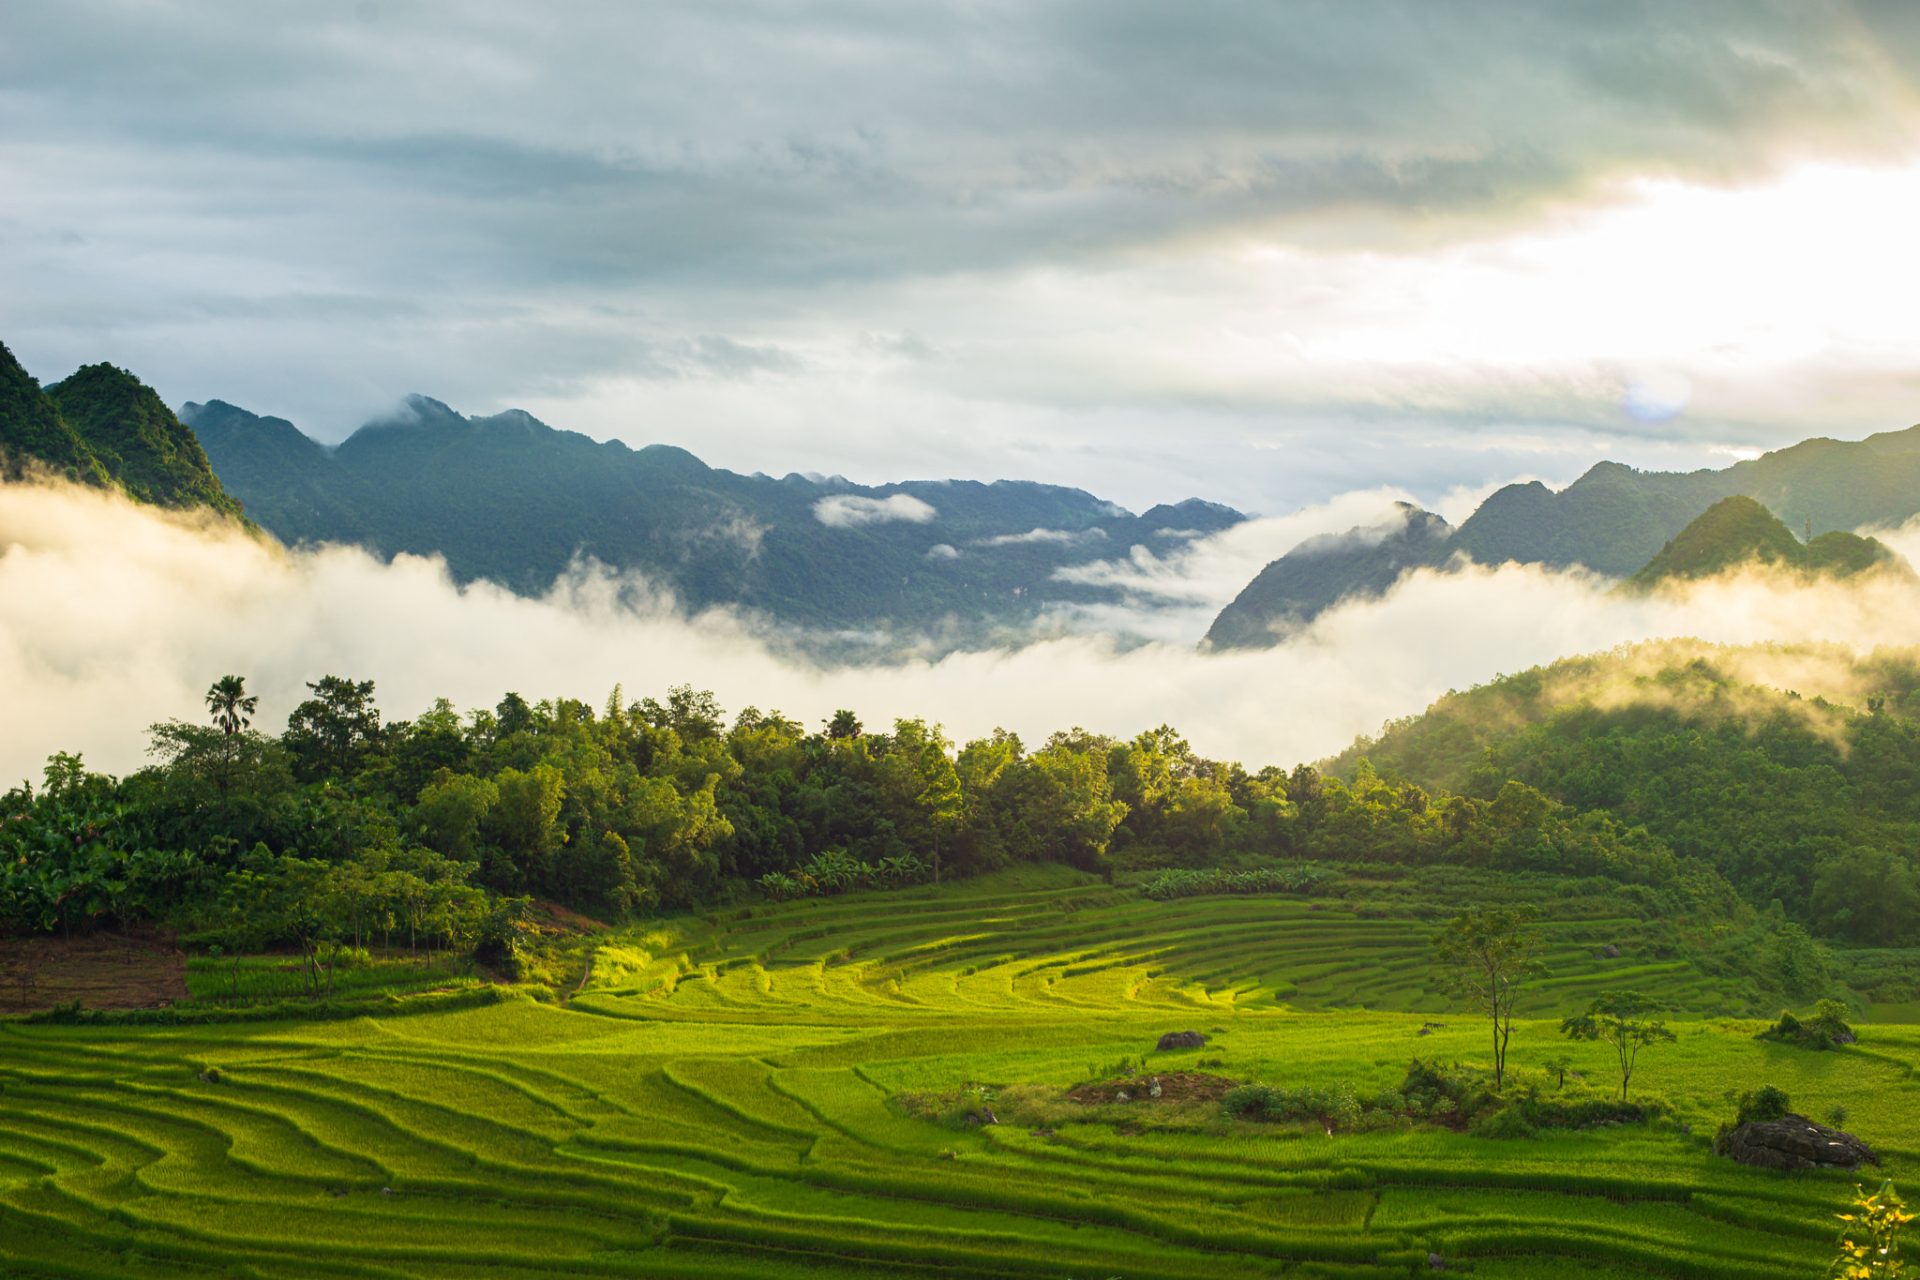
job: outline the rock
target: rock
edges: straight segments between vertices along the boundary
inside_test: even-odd
[[[1617,944],[1610,943],[1596,950],[1595,955],[1599,958],[1604,958],[1608,959],[1617,958],[1621,955],[1621,950]]]
[[[390,1186],[383,1186],[379,1192],[384,1196],[391,1196],[395,1194],[393,1190]]]
[[[1447,1264],[1443,1256],[1435,1252],[1430,1252],[1427,1257],[1428,1266],[1431,1270],[1438,1271],[1448,1270]]]
[[[1114,1101],[1120,1103],[1131,1102],[1131,1095],[1125,1090],[1120,1090],[1115,1094]]]
[[[1196,1031],[1187,1031],[1167,1033],[1160,1037],[1157,1046],[1158,1051],[1164,1051],[1203,1047],[1207,1042],[1206,1036]]]
[[[1714,1143],[1717,1152],[1748,1166],[1780,1170],[1805,1170],[1819,1168],[1855,1168],[1863,1163],[1880,1164],[1876,1154],[1854,1135],[1812,1122],[1803,1116],[1790,1113],[1776,1120],[1752,1121],[1727,1132]]]

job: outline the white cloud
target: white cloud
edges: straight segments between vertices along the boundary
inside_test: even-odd
[[[1076,531],[1039,527],[1021,533],[996,535],[976,540],[972,545],[984,547],[1042,544],[1072,545],[1101,540],[1107,536],[1104,530],[1096,527]]]
[[[385,565],[352,548],[293,552],[82,490],[0,484],[0,778],[34,777],[48,752],[79,749],[94,765],[122,771],[142,764],[145,724],[169,717],[200,718],[204,688],[222,673],[242,673],[263,698],[260,724],[274,727],[305,694],[304,683],[330,673],[375,680],[389,716],[415,715],[441,694],[463,707],[494,705],[504,691],[600,700],[617,681],[639,695],[644,680],[711,687],[726,706],[776,707],[813,723],[846,706],[871,723],[924,714],[964,739],[1003,725],[1034,741],[1065,725],[1125,735],[1164,721],[1180,727],[1203,753],[1256,765],[1318,758],[1453,689],[1568,655],[1654,638],[1694,635],[1713,642],[1835,643],[1856,650],[1909,645],[1920,632],[1920,584],[1886,577],[1824,587],[1746,576],[1692,585],[1682,594],[1629,599],[1589,575],[1520,567],[1412,574],[1383,600],[1339,606],[1274,650],[1206,656],[1169,642],[1124,649],[1107,640],[1069,636],[1019,648],[836,669],[781,659],[742,620],[721,612],[687,620],[642,583],[583,568],[532,600],[483,584],[457,589],[437,562],[407,556]]]
[[[907,494],[895,494],[883,499],[854,495],[833,495],[819,499],[813,506],[814,516],[821,524],[836,528],[849,528],[890,522],[927,523],[935,519],[937,512],[929,503]]]
[[[941,543],[930,547],[926,553],[926,558],[930,560],[954,560],[959,558],[960,552],[950,544]]]

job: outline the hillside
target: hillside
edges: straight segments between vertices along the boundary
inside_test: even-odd
[[[1602,810],[1629,827],[1642,827],[1681,858],[1698,858],[1719,871],[1757,907],[1777,903],[1787,916],[1825,934],[1881,945],[1907,942],[1920,915],[1920,746],[1920,650],[1880,653],[1865,659],[1830,649],[1717,646],[1676,640],[1567,660],[1445,696],[1422,714],[1388,725],[1379,737],[1358,742],[1326,765],[1338,775],[1355,775],[1366,765],[1426,788],[1491,798],[1515,780],[1577,810]]]
[[[1394,875],[1342,884],[1336,894],[1155,901],[1087,875],[1029,870],[960,885],[731,909],[591,935],[571,944],[593,958],[570,1001],[474,987],[387,1000],[369,1016],[325,1021],[221,1022],[222,961],[197,969],[204,1023],[183,1026],[8,1024],[0,1190],[9,1258],[34,1274],[172,1279],[230,1271],[308,1278],[510,1276],[829,1280],[887,1275],[1229,1278],[1275,1274],[1385,1280],[1441,1270],[1495,1279],[1683,1274],[1705,1280],[1794,1280],[1821,1272],[1847,1178],[1749,1169],[1712,1155],[1708,1135],[1732,1110],[1726,1095],[1766,1080],[1815,1115],[1841,1105],[1906,1185],[1919,1044],[1912,1027],[1871,1023],[1856,1049],[1790,1052],[1753,1039],[1758,1024],[1707,1015],[1725,984],[1670,947],[1668,925],[1564,882],[1525,885],[1526,900],[1545,908],[1550,981],[1535,983],[1512,1038],[1515,1089],[1548,1115],[1593,1118],[1517,1133],[1469,1127],[1448,1097],[1421,1111],[1417,1088],[1481,1081],[1486,1021],[1433,987],[1427,940],[1442,919],[1432,897],[1489,886]],[[1622,981],[1674,1002],[1677,1042],[1648,1049],[1632,1081],[1653,1119],[1617,1121],[1608,1046],[1567,1043],[1555,1015]],[[1240,1082],[1266,1082],[1303,1103],[1298,1118],[1235,1115],[1224,1098]],[[1160,1035],[1193,1027],[1207,1040],[1199,1050],[1155,1051]]]
[[[1051,605],[1107,599],[1103,590],[1054,580],[1055,569],[1232,526],[1241,514],[1197,499],[1136,516],[1081,490],[1028,482],[933,481],[864,487],[835,477],[743,475],[710,467],[687,451],[662,445],[636,449],[553,428],[521,411],[471,419],[430,398],[412,397],[399,415],[366,425],[334,449],[322,448],[284,419],[262,417],[218,401],[183,408],[223,480],[264,526],[287,541],[355,542],[382,554],[442,554],[457,580],[492,579],[524,593],[542,592],[579,557],[642,573],[671,588],[688,608],[738,605],[799,627],[861,630],[892,625],[924,630],[980,630],[1031,623]]]
[[[168,409],[155,392],[126,371],[105,363],[88,366],[43,391],[6,348],[0,345],[0,476],[19,480],[32,465],[79,483],[117,488],[137,501],[176,509],[206,507],[243,522],[242,507],[222,487],[193,431]]]
[[[1846,577],[1879,566],[1891,566],[1902,563],[1892,551],[1877,540],[1842,531],[1822,533],[1804,546],[1788,527],[1756,499],[1736,495],[1717,502],[1673,538],[1625,584],[1632,590],[1647,591],[1667,581],[1682,581],[1708,577],[1743,565],[1767,565],[1821,576]]]
[[[1346,598],[1381,595],[1409,570],[1444,563],[1453,527],[1436,515],[1401,502],[1398,506],[1402,519],[1389,527],[1357,527],[1342,534],[1310,538],[1270,564],[1218,615],[1202,643],[1212,649],[1257,648],[1271,644],[1279,632],[1302,623]]]
[[[1490,495],[1451,535],[1430,563],[1443,563],[1457,555],[1479,564],[1523,563],[1562,568],[1580,566],[1617,578],[1635,574],[1712,505],[1732,496],[1752,498],[1793,530],[1807,529],[1828,563],[1860,563],[1866,551],[1856,539],[1822,543],[1822,536],[1878,526],[1893,527],[1920,513],[1920,426],[1849,442],[1816,438],[1717,470],[1676,473],[1639,471],[1615,462],[1599,462],[1566,489],[1554,491],[1538,481],[1507,486]],[[1341,598],[1379,594],[1385,587],[1374,564],[1354,564],[1344,578],[1326,580],[1297,595],[1259,591],[1240,606],[1227,626],[1231,634],[1261,644]]]

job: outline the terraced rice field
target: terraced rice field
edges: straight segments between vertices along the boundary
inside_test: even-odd
[[[604,939],[588,986],[566,1007],[516,1000],[481,1008],[329,1023],[122,1029],[0,1023],[0,1252],[8,1274],[59,1276],[435,1277],[970,1276],[1106,1277],[1397,1276],[1428,1273],[1430,1252],[1481,1277],[1817,1277],[1831,1254],[1832,1220],[1851,1178],[1760,1174],[1711,1157],[1705,1137],[1728,1112],[1727,1092],[1773,1082],[1813,1116],[1841,1103],[1899,1180],[1920,1169],[1920,1027],[1870,1025],[1857,1048],[1820,1054],[1755,1042],[1755,1024],[1716,1016],[1681,1021],[1679,1043],[1648,1051],[1641,1080],[1693,1127],[1617,1128],[1503,1142],[1433,1129],[1326,1135],[1316,1127],[1120,1124],[1070,1118],[1049,1134],[1007,1124],[955,1130],[904,1113],[898,1096],[977,1083],[1067,1086],[1124,1057],[1280,1084],[1396,1085],[1411,1055],[1482,1061],[1481,1025],[1436,997],[1425,965],[1430,922],[1361,916],[1350,903],[1203,897],[1164,904],[1060,873],[753,910]],[[1638,922],[1597,916],[1553,925],[1555,974],[1512,1049],[1523,1076],[1567,1049],[1549,1016],[1603,985],[1633,984],[1712,1010],[1726,992],[1684,963],[1637,958]],[[1212,1037],[1203,1051],[1154,1054],[1160,1033],[1192,1027]],[[1573,1046],[1577,1066],[1601,1080],[1607,1049]]]

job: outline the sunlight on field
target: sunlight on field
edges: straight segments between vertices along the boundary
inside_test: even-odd
[[[1821,1054],[1754,1041],[1756,1023],[1723,1013],[1733,994],[1686,962],[1636,960],[1641,921],[1564,918],[1549,929],[1557,979],[1538,993],[1514,1039],[1515,1072],[1546,1087],[1545,1061],[1569,1053],[1575,1072],[1605,1086],[1606,1049],[1566,1045],[1552,1017],[1623,976],[1689,1009],[1677,1043],[1648,1053],[1635,1091],[1669,1101],[1675,1122],[1499,1141],[1431,1127],[1324,1134],[1318,1126],[1179,1123],[1114,1123],[1091,1111],[1052,1126],[949,1127],[908,1114],[900,1096],[980,1085],[1066,1089],[1118,1059],[1278,1084],[1393,1088],[1411,1056],[1481,1062],[1485,1025],[1432,990],[1426,921],[1329,899],[1195,898],[1163,903],[1062,870],[918,891],[730,910],[604,940],[591,982],[567,1008],[525,1001],[383,1019],[143,1028],[0,1024],[0,1235],[12,1267],[49,1276],[719,1276],[926,1275],[1083,1277],[1402,1276],[1426,1270],[1430,1252],[1502,1277],[1805,1277],[1821,1274],[1850,1177],[1762,1174],[1711,1156],[1706,1142],[1736,1091],[1772,1082],[1811,1115],[1841,1105],[1898,1179],[1917,1164],[1919,1027],[1868,1024],[1858,1048]],[[1156,1053],[1159,1034],[1192,1028],[1210,1036],[1204,1049]]]

